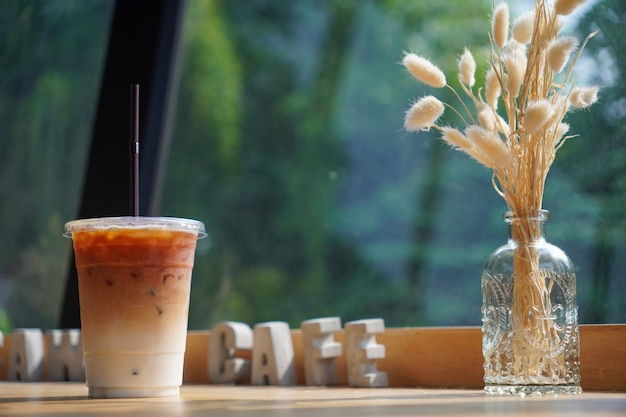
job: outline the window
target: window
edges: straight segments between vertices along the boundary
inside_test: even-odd
[[[128,85],[138,66],[155,76],[142,83],[143,140],[158,142],[142,149],[143,213],[189,217],[205,221],[211,239],[199,241],[191,300],[190,329],[201,329],[225,319],[251,323],[284,319],[296,328],[303,319],[337,314],[344,320],[382,316],[388,326],[480,325],[480,275],[485,257],[506,240],[506,228],[500,217],[506,206],[491,188],[491,174],[461,154],[444,147],[432,133],[408,134],[402,130],[402,117],[410,101],[430,91],[414,82],[399,64],[403,51],[417,51],[435,61],[454,81],[458,55],[469,45],[480,63],[488,59],[487,19],[492,1],[336,0],[187,0],[181,48],[161,55],[158,44],[175,31],[182,1],[42,0],[7,0],[0,9],[0,58],[4,72],[0,80],[0,211],[0,234],[5,244],[0,252],[0,330],[8,331],[12,327],[57,327],[70,254],[70,241],[60,238],[63,222],[81,216],[125,214],[126,189],[108,176],[126,168]],[[601,83],[601,103],[570,116],[571,131],[581,134],[561,149],[549,177],[543,206],[552,212],[547,238],[567,251],[576,265],[581,323],[625,322],[626,225],[625,87],[626,39],[621,35],[625,3],[615,0],[589,0],[595,7],[582,9],[569,29],[580,39],[599,26],[603,31],[588,44],[577,74],[581,84]],[[125,52],[105,65],[107,46],[131,44]],[[97,142],[119,141],[107,154],[93,149]],[[85,187],[91,181],[88,166],[97,168],[92,176],[107,188]],[[72,327],[78,316],[76,300],[69,308]],[[532,2],[524,6],[512,5],[514,16],[527,9]],[[176,90],[166,84],[180,74]],[[75,299],[69,278],[67,299]],[[111,154],[122,155],[114,164]]]
[[[480,325],[480,275],[485,257],[506,240],[507,230],[500,216],[507,208],[491,187],[491,174],[466,157],[445,147],[431,134],[410,135],[402,130],[402,116],[411,100],[429,91],[411,80],[399,64],[403,51],[414,50],[435,60],[452,81],[456,78],[456,61],[464,46],[471,47],[480,64],[488,58],[487,18],[492,2],[340,1],[190,1],[185,24],[183,62],[172,143],[160,205],[163,214],[198,218],[206,223],[212,247],[201,246],[197,254],[191,303],[190,328],[205,328],[223,319],[253,323],[265,320],[286,320],[296,327],[302,319],[336,314],[345,319],[384,317],[388,326],[421,325]],[[560,152],[548,178],[544,207],[553,212],[548,227],[548,239],[566,250],[577,266],[580,319],[582,323],[626,321],[624,245],[626,188],[624,143],[623,36],[619,36],[624,6],[620,1],[603,1],[588,13],[579,12],[577,24],[570,29],[581,39],[598,25],[604,31],[589,44],[579,77],[582,83],[602,83],[602,101],[589,111],[572,114],[568,120],[580,137],[569,142]]]
[[[4,243],[0,252],[0,330],[9,331],[11,327],[56,327],[62,301],[68,257],[71,249],[70,242],[59,238],[66,220],[76,216],[80,195],[108,33],[112,1],[94,0],[87,2],[79,0],[43,1],[9,0],[3,2],[0,11],[0,124],[2,131],[0,143],[0,237]]]

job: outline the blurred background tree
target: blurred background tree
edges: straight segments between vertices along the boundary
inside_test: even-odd
[[[338,0],[315,1],[249,0],[189,0],[184,27],[184,48],[172,141],[159,214],[197,218],[205,222],[211,238],[199,242],[194,275],[189,327],[206,328],[223,319],[251,323],[284,319],[296,328],[303,319],[336,314],[345,320],[382,316],[388,326],[480,325],[480,276],[485,256],[506,240],[506,228],[500,217],[507,207],[491,188],[491,173],[461,154],[445,148],[432,133],[408,134],[402,130],[402,117],[412,99],[433,92],[413,80],[400,65],[403,51],[414,51],[437,62],[452,85],[456,85],[456,61],[465,46],[471,48],[481,69],[488,58],[490,1]],[[0,127],[0,231],[4,245],[0,253],[0,329],[56,326],[70,253],[70,241],[60,237],[63,223],[76,216],[113,0],[5,0],[0,8]],[[552,212],[547,238],[566,250],[577,266],[581,322],[626,322],[625,242],[626,158],[623,141],[625,125],[623,1],[601,0],[568,29],[581,38],[598,26],[602,31],[589,44],[576,76],[580,84],[602,83],[601,102],[590,110],[567,117],[577,137],[561,149],[547,183],[544,206]],[[444,90],[436,94],[451,104],[457,99]],[[481,84],[485,73],[479,69],[477,83]]]
[[[404,51],[415,51],[434,60],[446,73],[449,83],[456,86],[456,61],[465,46],[472,48],[480,68],[488,60],[490,0],[481,3],[460,1],[424,2],[389,0],[304,2],[191,1],[181,93],[163,209],[167,213],[196,217],[206,221],[213,245],[196,260],[190,322],[193,327],[205,327],[224,319],[254,322],[278,319],[297,326],[301,320],[315,316],[340,315],[344,320],[373,316],[384,317],[389,326],[479,324],[480,286],[479,279],[485,257],[506,239],[506,228],[500,217],[507,207],[491,188],[491,173],[459,154],[446,149],[430,132],[410,136],[401,130],[403,112],[411,100],[430,91],[415,82],[398,65]],[[553,168],[546,192],[546,207],[554,213],[549,237],[568,251],[579,267],[581,321],[612,320],[612,314],[594,313],[602,310],[593,299],[612,298],[613,314],[624,310],[624,301],[606,292],[592,260],[603,250],[597,235],[604,235],[597,221],[603,210],[616,210],[625,200],[624,190],[611,200],[599,201],[580,177],[570,173],[577,164],[567,159],[580,150],[573,149]],[[578,113],[569,120],[582,139],[589,136],[590,127]],[[614,272],[607,280],[616,288],[623,288]],[[602,167],[587,162],[588,178]],[[611,15],[610,3],[596,6]],[[457,99],[448,92],[443,101],[453,102]],[[618,167],[623,155],[613,154]],[[479,86],[485,72],[478,71]],[[617,260],[612,251],[606,257]]]
[[[110,14],[111,2],[106,0],[83,2],[79,0],[48,1],[42,0],[5,0],[0,7],[0,125],[2,130],[0,141],[0,231],[3,243],[0,253],[0,315],[6,310],[11,323],[3,326],[26,326],[55,327],[60,306],[71,245],[62,238],[63,222],[74,217],[78,206],[84,159],[89,143]]]
[[[580,133],[580,137],[573,140],[563,149],[564,153],[559,162],[566,168],[566,173],[572,177],[581,192],[598,204],[598,215],[592,222],[594,227],[588,238],[590,249],[588,257],[590,278],[587,291],[582,294],[586,302],[583,314],[589,322],[626,321],[625,296],[617,297],[613,295],[616,291],[623,294],[623,275],[618,272],[624,270],[622,258],[626,233],[626,220],[624,208],[624,197],[626,193],[626,150],[624,145],[626,136],[626,84],[622,81],[626,70],[626,40],[622,34],[626,17],[626,3],[618,0],[605,0],[600,2],[581,19],[576,30],[579,36],[600,29],[599,33],[586,47],[586,58],[577,77],[583,82],[602,86],[599,103],[570,119],[571,131]],[[596,163],[587,163],[591,157]]]
[[[437,54],[455,80],[457,52],[445,47],[463,38],[468,43],[488,45],[483,17],[489,13],[488,1],[478,7],[463,1],[449,1],[446,6],[404,1],[365,1],[283,2],[267,0],[250,2],[191,2],[186,35],[186,50],[175,132],[162,208],[165,213],[201,218],[212,235],[212,249],[195,263],[191,316],[192,326],[205,327],[221,319],[255,322],[275,319],[288,320],[292,325],[316,315],[341,315],[345,320],[383,314],[389,323],[403,325],[432,322],[423,304],[430,295],[422,292],[433,254],[434,216],[439,212],[445,167],[454,161],[456,175],[488,181],[489,173],[456,158],[430,137],[408,138],[400,130],[404,107],[420,90],[399,65],[403,50],[422,49],[424,54]],[[474,300],[478,305],[479,289],[475,282],[460,277],[436,285],[447,287],[459,284],[458,292],[474,286]],[[460,250],[467,247],[459,244],[456,263],[465,262],[467,255],[481,263],[483,257]],[[226,143],[233,157],[225,162],[222,155]],[[483,46],[478,56],[485,61],[487,48]],[[458,311],[449,314],[458,319]]]

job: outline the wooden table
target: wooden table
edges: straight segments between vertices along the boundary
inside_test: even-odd
[[[87,399],[87,389],[83,383],[22,383],[0,382],[0,416],[203,416],[236,417],[295,416],[359,417],[366,416],[489,416],[524,417],[577,416],[626,416],[626,393],[586,392],[580,396],[538,397],[486,397],[481,390],[392,388],[378,389],[358,389],[343,387],[322,388],[301,386],[293,387],[220,386],[216,385],[184,385],[179,398],[139,399]]]

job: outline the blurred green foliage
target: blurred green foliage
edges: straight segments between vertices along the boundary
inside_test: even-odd
[[[500,215],[507,208],[491,187],[491,173],[459,153],[444,147],[433,132],[408,134],[402,130],[402,117],[412,99],[436,92],[413,81],[400,64],[403,51],[413,51],[432,59],[445,71],[449,84],[456,86],[456,58],[468,46],[479,64],[478,84],[482,83],[489,42],[488,36],[491,1],[337,0],[313,1],[253,0],[190,0],[185,22],[180,84],[160,214],[197,218],[205,222],[211,238],[199,242],[194,273],[189,327],[206,329],[222,319],[251,323],[283,319],[295,327],[308,318],[337,315],[346,320],[382,316],[388,326],[480,325],[480,276],[484,258],[507,238]],[[75,218],[97,96],[112,0],[5,0],[0,8],[0,127],[0,231],[4,244],[0,253],[0,330],[30,326],[55,327],[62,296],[71,247],[60,235],[64,220]],[[626,262],[621,254],[626,250],[626,158],[624,145],[626,40],[621,34],[626,4],[618,0],[602,0],[571,29],[580,39],[598,26],[603,31],[589,43],[576,78],[582,83],[601,83],[601,102],[589,111],[568,115],[571,131],[580,134],[561,149],[548,179],[544,206],[554,214],[548,225],[548,239],[567,251],[577,266],[581,322],[626,322]],[[457,98],[443,89],[436,95],[451,104]]]
[[[71,247],[69,240],[62,238],[63,222],[74,217],[78,207],[85,157],[88,149],[106,43],[106,37],[112,3],[107,0],[67,0],[57,1],[35,0],[4,0],[0,6],[0,119],[0,234],[3,244],[0,253],[0,308],[8,317],[0,318],[0,326],[29,327],[54,327],[58,325],[57,317],[60,311]]]
[[[5,310],[0,309],[0,332],[7,334],[11,332],[12,330],[12,326],[10,318],[8,314]]]
[[[480,277],[483,259],[506,239],[506,229],[499,215],[507,209],[491,187],[491,174],[460,154],[445,148],[430,132],[412,136],[402,131],[402,116],[410,101],[432,90],[411,80],[399,64],[403,51],[413,51],[432,59],[445,71],[449,84],[456,86],[456,59],[467,45],[479,63],[478,84],[484,79],[484,64],[488,59],[490,1],[471,2],[452,0],[432,2],[393,0],[330,0],[322,2],[261,0],[253,1],[190,1],[180,94],[162,208],[165,214],[191,216],[205,221],[212,240],[210,249],[199,248],[194,275],[190,322],[191,328],[206,328],[220,320],[238,320],[250,323],[282,319],[297,327],[302,319],[337,314],[345,320],[375,316],[384,318],[389,326],[420,325],[480,324]],[[568,172],[577,164],[556,162],[546,190],[546,206],[553,214],[548,237],[566,250],[578,265],[582,321],[624,321],[626,302],[619,294],[602,293],[613,307],[594,317],[588,310],[597,277],[592,276],[598,217],[604,207],[619,208],[626,198],[624,186],[610,194],[612,201],[598,199]],[[618,278],[625,265],[616,265],[603,278],[616,288],[625,288]],[[621,151],[613,155],[624,167],[623,144],[614,136],[606,146],[617,146]],[[592,134],[584,124],[572,122],[583,141]],[[456,102],[455,96],[447,90],[436,92],[445,102]],[[588,157],[585,167],[593,172],[604,169]],[[614,3],[597,7],[617,10],[624,6]]]

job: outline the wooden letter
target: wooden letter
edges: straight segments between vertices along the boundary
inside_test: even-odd
[[[37,381],[41,381],[43,374],[43,358],[44,354],[43,335],[41,329],[18,329],[12,332],[11,340],[7,379],[13,381],[27,381],[32,382]]]
[[[211,329],[209,341],[208,362],[208,372],[212,383],[217,384],[225,384],[241,382],[247,380],[250,376],[250,361],[235,356],[237,350],[251,350],[253,346],[253,334],[251,329],[247,324],[243,323],[226,321],[217,324]]]
[[[305,373],[306,385],[326,386],[327,385],[337,384],[337,373],[336,369],[335,358],[340,356],[342,352],[342,348],[341,344],[335,341],[333,333],[341,330],[341,321],[339,317],[330,317],[307,320],[301,323],[305,366]]]
[[[56,329],[45,332],[45,350],[47,359],[48,381],[85,381],[85,375],[81,334],[80,330],[76,329],[62,330]]]
[[[385,346],[376,342],[375,334],[384,332],[384,323],[383,319],[365,319],[345,323],[345,332],[347,356],[348,385],[354,387],[384,387],[388,385],[388,378],[386,372],[378,372],[376,360],[385,357]]]
[[[254,326],[254,346],[252,352],[252,368],[251,383],[254,385],[296,385],[295,359],[290,330],[287,322],[270,322],[260,323]]]

